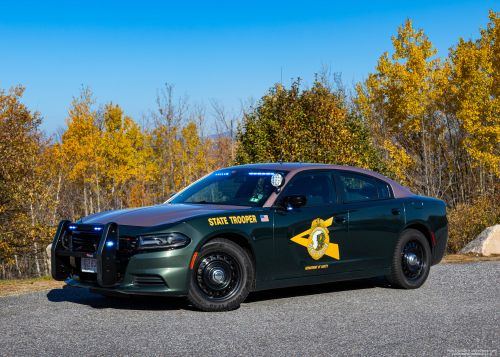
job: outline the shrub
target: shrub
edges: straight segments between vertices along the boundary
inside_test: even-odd
[[[447,253],[452,255],[456,253],[471,241],[475,239],[484,229],[500,222],[499,216],[500,214],[500,209],[498,205],[498,201],[487,198],[480,198],[473,204],[460,204],[455,208],[448,211],[449,229],[449,238],[447,248]]]
[[[387,172],[385,163],[372,145],[369,128],[353,113],[349,109],[345,102],[341,91],[332,89],[324,80],[316,79],[312,88],[300,90],[300,80],[293,83],[291,88],[287,89],[278,84],[262,97],[257,106],[246,113],[238,128],[237,136],[239,143],[236,164],[278,162],[282,153],[285,162],[299,161],[301,154],[305,162],[347,165],[370,169],[383,174]]]

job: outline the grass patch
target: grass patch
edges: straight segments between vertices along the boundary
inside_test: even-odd
[[[49,275],[45,275],[47,276],[37,277],[39,278],[21,279],[1,280],[0,281],[0,285],[19,284],[17,283],[24,284],[29,284],[41,281],[56,281]]]
[[[466,254],[455,254],[445,255],[440,263],[440,264],[455,263],[479,262],[484,261],[500,261],[500,255],[496,254],[489,256],[485,256],[481,254],[475,253],[468,253]]]
[[[60,288],[66,284],[64,282],[56,281],[50,276],[44,276],[39,278],[12,280],[0,280],[0,297],[5,296],[13,295],[30,292],[43,290]]]

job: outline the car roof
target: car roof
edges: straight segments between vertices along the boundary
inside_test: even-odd
[[[256,169],[254,170],[264,169],[280,171],[289,171],[287,177],[287,181],[302,171],[313,170],[330,169],[354,172],[368,175],[385,182],[390,185],[394,193],[394,197],[397,198],[409,197],[416,196],[412,192],[385,176],[370,170],[357,167],[331,164],[307,163],[259,163],[255,164],[249,164],[230,167],[223,170],[236,168],[243,169]],[[270,207],[274,202],[277,197],[277,193],[273,193],[269,198],[264,205],[264,207]]]
[[[230,168],[259,169],[281,170],[290,171],[302,167],[308,167],[319,166],[323,167],[334,166],[342,166],[340,165],[317,164],[315,163],[285,163],[285,162],[281,164],[279,163],[261,163],[241,165],[230,167]]]

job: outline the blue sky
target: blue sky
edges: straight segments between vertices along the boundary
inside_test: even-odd
[[[238,108],[240,99],[259,98],[275,83],[280,81],[280,69],[283,68],[283,83],[288,86],[293,78],[301,77],[310,84],[322,63],[330,65],[333,71],[342,72],[344,82],[360,81],[373,71],[381,54],[392,49],[391,38],[407,17],[411,18],[415,28],[423,28],[443,58],[459,38],[478,38],[480,26],[485,27],[488,20],[488,9],[500,11],[498,1],[428,1],[412,2],[356,1],[248,2],[137,2],[100,2],[2,1],[0,16],[0,87],[5,90],[20,83],[27,88],[23,100],[31,110],[39,110],[45,119],[42,128],[50,133],[63,125],[73,96],[78,96],[81,85],[90,86],[99,103],[113,102],[119,104],[129,116],[138,121],[141,113],[155,108],[155,91],[167,82],[175,84],[177,95],[188,94],[191,100],[208,104],[209,98],[216,98],[229,107]]]

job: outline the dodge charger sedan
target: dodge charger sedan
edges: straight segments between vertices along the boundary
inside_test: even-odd
[[[360,168],[327,164],[272,163],[237,166],[217,171],[190,185],[163,204],[146,207],[116,210],[94,214],[76,222],[60,221],[52,246],[52,273],[55,280],[66,280],[69,285],[85,288],[102,295],[127,297],[133,295],[185,296],[192,305],[204,311],[224,311],[237,308],[252,291],[353,279],[385,276],[392,287],[407,289],[419,288],[427,279],[431,266],[439,263],[444,254],[448,237],[448,226],[445,203],[440,200],[416,195],[381,174]]]

